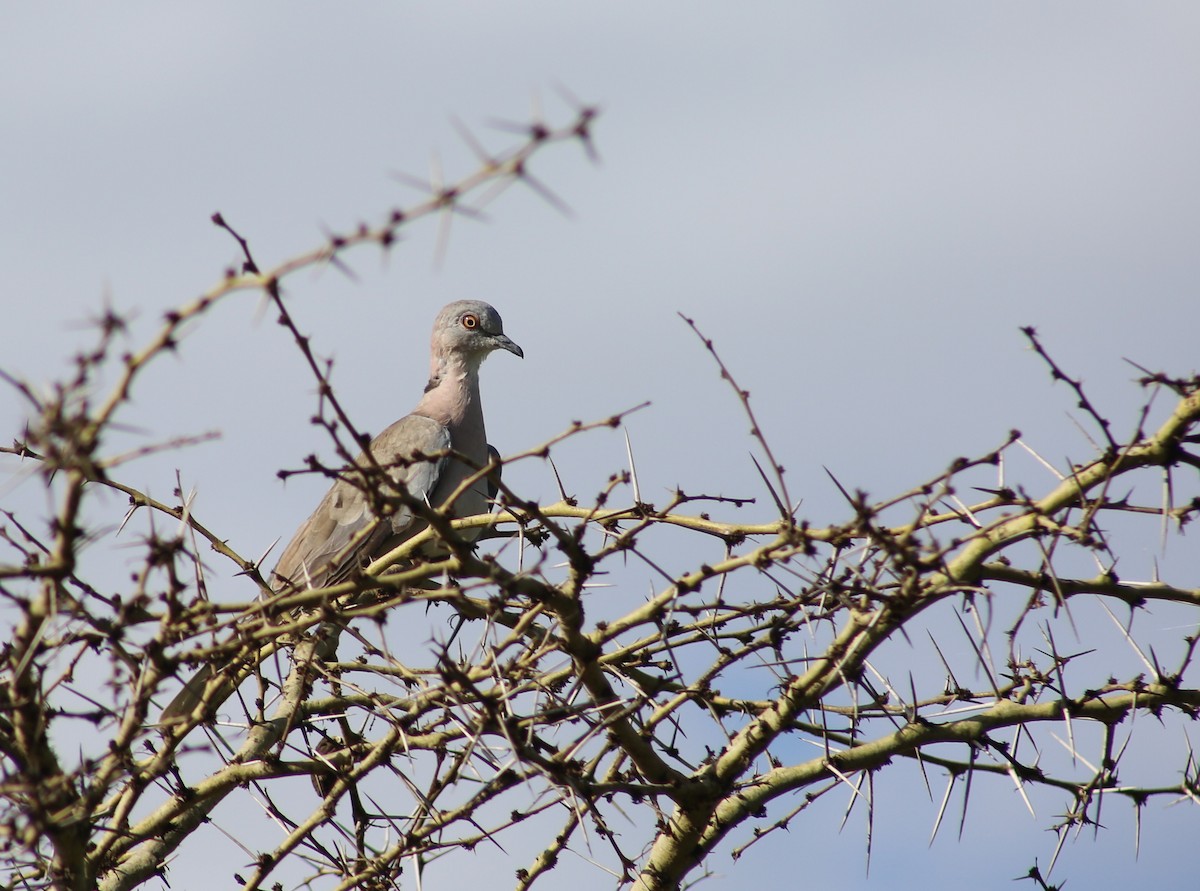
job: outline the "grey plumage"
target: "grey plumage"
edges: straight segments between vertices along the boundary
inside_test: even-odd
[[[498,453],[487,443],[478,376],[480,366],[489,353],[501,348],[523,358],[523,350],[504,334],[501,318],[493,307],[480,301],[456,301],[443,308],[435,320],[431,344],[430,377],[423,396],[411,413],[389,426],[372,441],[368,449],[375,462],[392,480],[382,487],[384,499],[392,485],[401,486],[412,497],[457,518],[484,513],[495,492],[495,479],[478,479],[447,504],[460,488]],[[395,548],[427,526],[402,504],[380,523],[358,473],[337,480],[282,552],[270,582],[276,591],[324,587],[342,581],[352,572]],[[237,687],[236,667],[208,664],[195,674],[162,712],[162,720],[169,723],[191,715],[199,704],[217,708]],[[370,474],[371,460],[361,454],[355,461]],[[463,538],[471,539],[478,533],[463,529]]]

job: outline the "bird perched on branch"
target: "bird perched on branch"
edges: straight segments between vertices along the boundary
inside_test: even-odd
[[[480,470],[499,455],[487,442],[479,385],[479,369],[484,359],[494,350],[505,350],[523,358],[523,350],[504,333],[501,317],[493,307],[481,301],[463,300],[445,305],[435,320],[431,345],[430,376],[423,396],[413,411],[380,433],[354,462],[363,472],[344,475],[333,484],[311,516],[301,525],[281,555],[270,584],[277,593],[334,585],[427,527],[403,497],[389,501],[390,511],[381,518],[373,506],[402,491],[413,503],[426,504],[452,518],[484,514],[494,493]],[[161,714],[164,724],[191,717],[199,706],[209,711],[224,702],[245,676],[244,665],[209,664],[193,675]],[[462,538],[472,541],[478,531],[463,529]],[[370,497],[371,480],[375,480],[376,498]]]

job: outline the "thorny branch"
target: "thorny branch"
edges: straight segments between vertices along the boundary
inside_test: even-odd
[[[1200,593],[1187,579],[1120,578],[1112,524],[1168,521],[1182,530],[1200,509],[1193,473],[1176,477],[1169,499],[1146,495],[1162,477],[1197,465],[1200,380],[1147,373],[1142,386],[1177,399],[1171,414],[1147,433],[1145,412],[1126,441],[1027,329],[1033,348],[1104,434],[1092,458],[1062,469],[1049,484],[1014,480],[1006,459],[1025,444],[1015,431],[988,454],[954,461],[938,476],[882,501],[844,488],[849,516],[821,525],[798,517],[773,448],[712,342],[701,337],[750,422],[773,512],[744,521],[757,502],[678,491],[659,507],[644,501],[631,473],[617,471],[595,497],[536,504],[502,482],[497,512],[454,521],[385,487],[381,468],[352,463],[363,442],[328,381],[328,371],[290,315],[283,284],[295,270],[344,258],[357,245],[393,246],[400,226],[456,208],[476,188],[526,177],[529,158],[547,144],[589,137],[594,113],[586,107],[563,129],[533,123],[520,146],[453,185],[436,185],[429,200],[262,272],[245,237],[219,216],[215,219],[241,246],[243,268],[173,313],[144,348],[120,353],[124,322],[112,311],[100,319],[97,347],[78,358],[73,375],[46,394],[5,375],[32,412],[28,427],[5,452],[37,469],[56,506],[49,519],[3,514],[0,601],[13,628],[0,655],[0,848],[12,888],[133,888],[171,874],[172,863],[221,827],[241,848],[224,864],[243,887],[390,888],[455,853],[482,847],[506,852],[518,889],[544,885],[570,852],[611,875],[614,887],[677,889],[723,850],[738,857],[839,790],[873,822],[874,772],[916,767],[930,788],[933,832],[957,795],[966,821],[972,783],[1005,778],[1029,805],[1039,791],[1067,798],[1048,866],[1030,871],[1045,886],[1069,829],[1099,825],[1105,800],[1125,799],[1138,813],[1154,799],[1198,800],[1200,769],[1188,749],[1151,785],[1121,781],[1134,715],[1147,712],[1176,727],[1200,714],[1192,632],[1163,647],[1141,640],[1132,620],[1151,605],[1185,610],[1194,629]],[[137,379],[177,345],[181,328],[241,290],[266,293],[319,383],[320,419],[344,465],[308,469],[356,481],[384,514],[400,500],[448,546],[442,559],[413,559],[423,539],[413,539],[360,574],[327,588],[271,593],[258,567],[197,518],[181,489],[177,504],[153,500],[115,477],[135,455],[107,455],[103,443]],[[90,582],[83,546],[108,540],[83,524],[83,508],[98,486],[124,492],[132,510],[170,524],[139,541],[140,566],[124,590]],[[214,717],[161,728],[155,723],[183,668],[210,659],[230,665],[240,693]],[[1107,610],[1122,655],[1069,645],[1075,610]],[[207,600],[202,559],[211,551],[246,577],[241,599]],[[547,462],[562,441],[623,423],[620,412],[508,457],[505,464]],[[689,539],[688,570],[668,573],[655,556],[661,530]],[[220,818],[219,805],[258,809],[271,823],[252,833]],[[644,567],[655,588],[633,600],[597,590],[645,582],[630,566]],[[458,533],[467,526],[488,526],[496,535],[475,550]],[[116,387],[98,394],[99,370],[116,361]],[[938,806],[933,791],[936,772],[949,779]],[[415,627],[403,649],[389,638]]]

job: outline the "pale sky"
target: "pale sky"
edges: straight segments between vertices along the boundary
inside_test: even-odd
[[[486,222],[456,221],[442,267],[434,268],[434,226],[415,226],[385,264],[372,249],[346,257],[358,277],[306,272],[284,283],[295,313],[321,354],[335,357],[334,385],[360,425],[375,432],[413,407],[425,379],[429,325],[441,304],[468,296],[493,302],[527,359],[498,355],[483,369],[490,438],[505,454],[529,448],[570,425],[651,401],[628,422],[644,499],[662,501],[673,487],[768,500],[749,459],[748,422],[679,312],[693,316],[740,380],[813,525],[844,521],[847,509],[824,471],[882,498],[935,475],[954,458],[991,449],[1014,427],[1054,462],[1088,458],[1089,446],[1069,416],[1075,402],[1028,350],[1017,328],[1028,324],[1125,433],[1133,428],[1141,395],[1127,359],[1181,376],[1196,369],[1200,266],[1200,8],[1188,3],[465,3],[294,2],[8,6],[0,19],[0,239],[7,283],[0,367],[40,384],[62,374],[104,300],[137,314],[133,343],[143,342],[164,311],[204,291],[239,257],[235,243],[208,220],[218,210],[247,237],[264,266],[321,245],[323,237],[420,198],[393,174],[428,175],[433,157],[450,178],[471,172],[473,159],[451,121],[458,118],[494,151],[515,142],[492,121],[526,122],[536,106],[553,125],[571,118],[558,86],[604,110],[595,128],[599,165],[573,145],[548,149],[531,168],[572,210],[569,219],[522,187],[489,205]],[[178,468],[206,522],[252,556],[294,529],[322,493],[320,481],[277,482],[274,472],[328,447],[312,425],[313,383],[285,332],[246,294],[221,305],[139,391],[125,416],[133,443],[219,429],[221,440],[127,468],[126,481],[168,496]],[[926,847],[936,809],[917,777],[883,774],[870,876],[864,874],[861,813],[838,835],[839,810],[829,807],[733,863],[714,857],[712,888],[779,887],[783,871],[848,889],[933,888],[970,874],[982,888],[1010,888],[1035,858],[1050,859],[1053,798],[1032,821],[1009,786],[973,812],[960,845],[949,830]],[[1129,808],[1111,807],[1112,831],[1068,847],[1054,876],[1075,885],[1178,885],[1198,824],[1195,812],[1153,803],[1144,816],[1141,859],[1134,862]],[[556,456],[568,488],[585,498],[625,464],[624,438],[606,430],[567,446]],[[556,497],[544,465],[513,467],[512,484],[529,497]],[[22,406],[9,391],[0,396],[1,437],[19,433]],[[1126,574],[1149,577],[1158,542],[1131,547]],[[44,500],[31,482],[3,488],[6,503],[39,505]],[[171,877],[175,888],[202,888],[203,857]],[[608,878],[577,864],[578,888],[608,888]],[[508,882],[517,861],[486,860]]]

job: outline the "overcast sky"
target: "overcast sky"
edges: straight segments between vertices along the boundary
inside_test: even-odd
[[[1018,326],[1036,325],[1054,356],[1087,384],[1120,433],[1133,429],[1141,396],[1125,358],[1179,375],[1196,368],[1200,263],[1200,8],[1191,3],[406,3],[13,4],[0,17],[0,239],[6,281],[0,367],[39,383],[61,375],[103,301],[137,314],[134,343],[146,338],[163,312],[209,288],[238,256],[236,245],[208,220],[218,210],[248,238],[261,264],[275,263],[421,196],[393,174],[428,175],[433,156],[451,178],[471,171],[474,159],[450,120],[457,117],[494,151],[515,141],[491,122],[571,119],[557,86],[604,110],[595,130],[599,165],[573,145],[548,149],[531,168],[572,209],[569,219],[528,190],[515,187],[489,207],[487,221],[457,220],[441,268],[434,268],[434,227],[415,226],[385,264],[372,249],[347,257],[357,276],[306,272],[285,283],[298,320],[335,364],[334,383],[360,426],[375,432],[413,407],[425,380],[429,326],[441,304],[468,296],[493,302],[527,359],[496,355],[483,370],[490,439],[506,454],[534,445],[569,425],[651,400],[629,423],[644,499],[661,501],[672,487],[766,498],[748,456],[747,420],[679,312],[694,317],[747,390],[809,521],[822,526],[847,516],[824,467],[849,486],[888,496],[1000,442],[1014,426],[1055,461],[1088,457],[1087,443],[1067,415],[1075,402],[1027,349]],[[328,447],[308,421],[315,406],[312,380],[285,334],[250,294],[220,306],[142,388],[123,419],[143,442],[219,429],[220,441],[128,468],[126,481],[166,497],[178,467],[206,521],[251,556],[291,532],[320,496],[319,481],[277,482],[274,473]],[[830,842],[838,814],[765,844],[736,865],[717,857],[713,887],[779,886],[779,864],[802,854],[813,878],[835,874],[842,888],[927,888],[969,869],[983,887],[1008,888],[1036,854],[1049,859],[1046,812],[995,847],[982,810],[958,847],[951,833],[924,847],[936,807],[912,784],[881,800],[893,832],[878,831],[869,878],[862,869],[861,820]],[[1068,850],[1063,859],[1071,883],[1174,885],[1198,827],[1194,813],[1155,804],[1136,864],[1126,827]],[[561,450],[567,488],[585,497],[625,463],[623,438],[606,430]],[[556,494],[546,467],[530,464],[512,470],[518,491],[547,499]],[[21,403],[8,391],[0,396],[4,438],[20,430]],[[1156,543],[1148,543],[1125,571],[1149,577]],[[1005,789],[1003,816],[1018,823],[1024,808]],[[36,504],[41,496],[27,483],[4,497]],[[583,871],[582,887],[606,887],[606,879]]]

